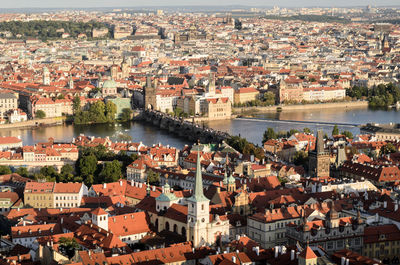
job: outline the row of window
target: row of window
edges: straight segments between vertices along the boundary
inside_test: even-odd
[[[56,207],[78,207],[78,203],[56,203]]]
[[[77,200],[78,198],[78,196],[59,196],[61,197],[56,196],[55,199],[56,200],[71,200],[69,199],[73,200],[71,199]]]

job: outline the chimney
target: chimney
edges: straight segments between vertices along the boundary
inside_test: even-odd
[[[120,182],[120,186],[123,186],[123,183],[121,179]]]
[[[345,257],[341,257],[341,265],[345,265],[346,259]]]
[[[237,234],[236,236],[236,240],[240,240],[240,234]]]
[[[292,261],[293,260],[295,259],[295,250],[291,250],[291,257],[290,255]]]
[[[62,217],[60,221],[61,223],[62,225],[63,223],[63,219]]]
[[[259,252],[260,250],[259,246],[256,246],[255,249],[256,255],[259,256]]]
[[[349,265],[349,259],[346,259],[346,265]]]
[[[278,246],[275,246],[275,250],[274,248],[275,252],[275,258],[277,258],[279,253],[279,250]]]
[[[235,263],[236,263],[236,256],[233,255],[232,258],[232,262]]]
[[[387,201],[384,201],[384,208],[387,208]]]
[[[106,189],[107,185],[107,183],[104,183],[103,186],[104,189]]]

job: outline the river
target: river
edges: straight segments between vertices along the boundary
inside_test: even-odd
[[[322,129],[329,134],[332,130],[333,125],[309,124],[304,123],[283,122],[287,120],[340,123],[351,124],[364,124],[369,122],[384,123],[394,122],[395,123],[400,123],[400,112],[393,110],[386,111],[382,110],[358,109],[347,110],[345,109],[326,109],[322,110],[305,110],[292,112],[270,113],[260,114],[256,115],[255,120],[243,119],[239,119],[207,122],[206,124],[215,129],[228,132],[233,135],[240,135],[247,138],[251,142],[257,144],[261,144],[262,136],[264,132],[268,127],[272,127],[277,131],[286,131],[292,128],[302,130],[305,126],[313,130]],[[91,136],[104,137],[108,136],[114,140],[118,139],[118,134],[129,134],[134,142],[142,142],[147,145],[160,143],[181,148],[186,144],[192,143],[177,137],[155,127],[138,122],[132,122],[115,126],[110,124],[102,125],[63,125],[30,129],[0,129],[0,136],[20,136],[23,141],[24,145],[31,145],[40,142],[47,141],[48,137],[53,137],[57,141],[70,141],[75,137],[81,134]],[[347,126],[339,126],[340,130],[348,130],[355,134],[359,134],[359,128],[354,126]]]

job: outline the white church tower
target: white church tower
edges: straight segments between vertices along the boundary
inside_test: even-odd
[[[204,196],[203,191],[202,174],[200,162],[200,152],[198,152],[197,158],[197,162],[195,180],[195,185],[194,190],[192,196],[188,200],[188,218],[187,222],[189,231],[187,235],[188,236],[187,240],[193,242],[194,247],[198,247],[208,242],[208,225],[210,221],[209,204],[209,200]]]
[[[50,85],[50,73],[47,67],[44,67],[43,70],[43,85]]]
[[[107,231],[108,231],[108,213],[106,212],[101,208],[97,208],[91,212],[92,218],[92,223]]]

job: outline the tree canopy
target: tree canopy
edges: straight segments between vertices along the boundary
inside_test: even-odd
[[[45,118],[46,116],[45,112],[42,110],[37,110],[35,114],[35,117],[41,119]]]
[[[87,22],[61,21],[55,21],[35,20],[33,21],[18,21],[0,22],[0,32],[8,32],[10,33],[9,37],[7,34],[3,34],[3,37],[16,38],[26,38],[30,37],[42,39],[40,40],[45,41],[51,39],[56,39],[61,38],[63,33],[68,33],[71,38],[77,38],[79,34],[83,33],[90,37],[91,33],[94,28],[104,28],[108,26],[102,23],[93,21]]]

